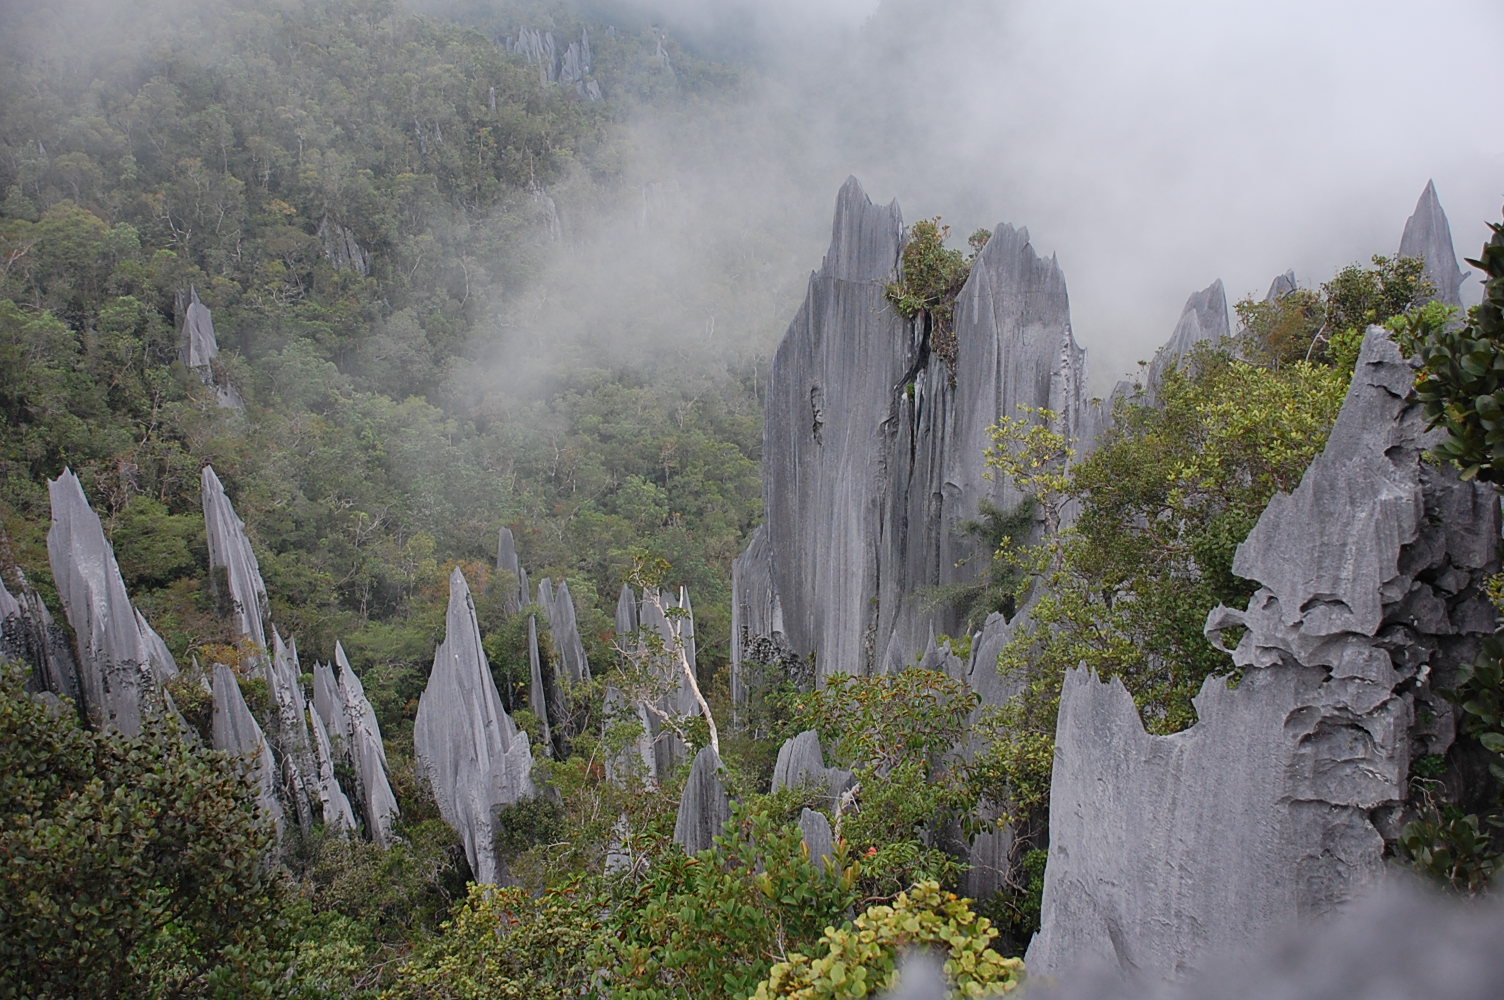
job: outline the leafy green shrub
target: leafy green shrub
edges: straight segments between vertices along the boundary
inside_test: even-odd
[[[5,933],[0,936],[0,980],[35,998],[179,996],[260,997],[281,995],[290,929],[280,910],[283,892],[267,861],[272,836],[251,789],[228,756],[186,744],[173,733],[148,733],[136,738],[82,729],[71,711],[55,712],[24,692],[24,671],[5,665],[0,687],[0,911],[5,914]]]
[[[941,890],[938,884],[929,880],[898,896],[890,905],[871,906],[850,925],[827,928],[811,955],[796,953],[774,967],[765,981],[758,985],[752,1000],[771,1000],[782,997],[800,1000],[857,1000],[894,985],[897,956],[902,949],[917,946],[932,946],[945,953],[944,972],[952,987],[962,996],[975,997],[1007,993],[1022,982],[1023,966],[1020,959],[1003,957],[990,947],[997,934],[988,918],[975,916],[968,901]]]
[[[812,944],[831,921],[844,919],[855,902],[856,869],[841,856],[826,868],[808,855],[797,829],[756,802],[734,805],[732,820],[714,848],[691,858],[673,850],[657,858],[642,882],[622,884],[611,902],[616,917],[591,953],[592,966],[608,970],[611,995],[622,1000],[654,1000],[672,997],[716,998],[748,995],[767,974],[772,961],[789,950]]]
[[[900,279],[886,286],[886,296],[906,319],[922,315],[928,318],[931,351],[946,363],[953,384],[958,355],[958,347],[954,330],[954,303],[970,272],[970,260],[959,251],[946,248],[944,244],[950,229],[937,218],[919,221],[912,226],[901,256]],[[991,235],[980,229],[971,239],[977,251]]]

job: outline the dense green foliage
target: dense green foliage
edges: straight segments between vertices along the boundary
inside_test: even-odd
[[[1485,890],[1504,866],[1504,635],[1497,633],[1484,641],[1474,662],[1463,665],[1447,694],[1460,708],[1460,739],[1450,755],[1449,767],[1413,777],[1416,819],[1403,830],[1401,845],[1417,868],[1450,887],[1470,893]],[[1444,438],[1432,449],[1435,459],[1455,465],[1462,477],[1497,484],[1504,480],[1504,323],[1504,224],[1490,223],[1493,234],[1477,260],[1468,261],[1484,273],[1484,299],[1463,325],[1454,322],[1446,309],[1434,308],[1394,323],[1397,338],[1422,364],[1414,392],[1432,426],[1441,428]],[[1490,594],[1504,616],[1504,579],[1494,577]]]
[[[172,733],[149,733],[136,739],[85,730],[66,707],[51,708],[24,692],[24,671],[0,663],[0,910],[7,914],[0,949],[0,995],[36,997],[250,997],[282,995],[291,925],[282,912],[283,891],[265,862],[271,834],[250,789],[220,755],[183,742]]]

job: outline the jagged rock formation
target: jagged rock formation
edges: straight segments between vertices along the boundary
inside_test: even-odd
[[[582,28],[579,41],[570,42],[560,53],[553,32],[523,27],[515,38],[506,39],[507,51],[522,55],[527,64],[538,70],[540,84],[554,83],[573,89],[579,97],[597,102],[602,99],[602,92],[597,81],[591,78],[592,66],[592,54],[587,30]]]
[[[350,230],[325,216],[321,221],[317,231],[317,236],[327,256],[336,270],[351,270],[363,276],[370,276],[371,255],[359,244]]]
[[[314,713],[328,734],[334,755],[348,764],[355,775],[360,812],[370,839],[381,847],[389,846],[394,840],[393,824],[399,815],[399,809],[389,781],[389,769],[379,725],[359,678],[352,669],[341,644],[336,642],[334,667],[316,662],[314,669]]]
[[[775,792],[784,788],[795,788],[810,785],[823,792],[828,803],[834,805],[839,798],[852,784],[853,776],[849,770],[825,766],[823,749],[817,733],[813,730],[806,730],[787,740],[779,750],[771,781],[771,790]]]
[[[176,302],[177,310],[183,317],[183,359],[185,364],[198,374],[204,385],[215,389],[217,403],[223,408],[240,410],[245,405],[237,390],[216,372],[215,363],[219,353],[211,312],[199,299],[195,287],[191,287],[186,298],[179,291]]]
[[[1049,975],[1079,963],[1102,961],[1163,978],[1184,977],[1211,953],[1245,946],[1267,928],[1329,912],[1378,877],[1405,796],[1413,754],[1444,752],[1452,738],[1453,708],[1434,694],[1493,627],[1493,613],[1479,586],[1496,564],[1500,517],[1496,496],[1423,459],[1428,440],[1419,406],[1405,401],[1414,375],[1384,332],[1373,327],[1365,340],[1350,391],[1326,447],[1293,494],[1276,496],[1236,555],[1232,572],[1262,585],[1243,612],[1220,607],[1208,618],[1208,635],[1245,629],[1232,657],[1243,676],[1237,689],[1211,677],[1196,699],[1198,724],[1171,737],[1145,734],[1128,691],[1076,671],[1068,676],[1061,700],[1051,806],[1051,852],[1044,893],[1043,925],[1029,952],[1030,971]]]
[[[316,791],[320,804],[323,821],[327,828],[338,833],[354,832],[357,828],[351,803],[340,786],[335,774],[334,752],[325,725],[315,711],[310,717],[313,732],[316,768]]]
[[[511,575],[515,583],[507,588],[504,598],[504,610],[509,615],[517,614],[530,602],[531,592],[526,571],[522,566],[517,552],[514,535],[508,528],[503,527],[499,530],[497,564],[498,569]]]
[[[65,631],[55,624],[43,601],[28,585],[24,577],[19,575],[19,597],[12,596],[0,577],[0,655],[28,664],[32,670],[27,689],[34,692],[46,692],[72,700],[77,707],[80,703],[78,668]]]
[[[144,718],[166,716],[168,708],[159,684],[178,673],[177,666],[160,638],[131,605],[112,548],[106,540],[98,517],[89,506],[78,478],[68,469],[48,483],[53,521],[48,536],[49,558],[57,588],[77,641],[78,685],[82,711],[95,728],[113,727],[128,735],[140,734]]]
[[[831,246],[773,362],[764,439],[766,539],[755,539],[739,567],[737,642],[745,649],[759,623],[776,629],[770,637],[801,657],[813,656],[817,679],[836,671],[870,673],[911,663],[931,630],[955,631],[960,622],[953,609],[924,610],[918,597],[929,588],[970,579],[978,546],[956,529],[959,522],[976,517],[982,499],[1006,508],[1022,499],[1012,484],[983,479],[990,424],[1025,405],[1053,410],[1064,433],[1078,437],[1085,420],[1083,355],[1071,336],[1065,281],[1055,261],[1039,258],[1025,232],[1002,224],[978,256],[955,306],[955,332],[960,354],[953,373],[931,354],[926,323],[904,321],[884,298],[884,287],[897,273],[904,234],[898,206],[875,207],[852,178],[838,195]]]
[[[1215,343],[1228,337],[1230,333],[1229,313],[1223,284],[1219,278],[1206,288],[1193,294],[1188,298],[1180,318],[1168,342],[1157,351],[1149,366],[1146,387],[1151,399],[1166,371],[1175,366],[1199,343],[1208,341]]]
[[[1461,307],[1460,289],[1464,276],[1458,265],[1449,223],[1440,203],[1433,181],[1428,181],[1414,212],[1407,221],[1402,234],[1398,252],[1401,257],[1420,257],[1424,262],[1424,277],[1435,286],[1435,299],[1445,305]]]
[[[212,742],[214,748],[240,757],[258,792],[258,802],[265,813],[271,817],[280,834],[284,820],[284,813],[278,796],[277,765],[271,746],[247,705],[231,668],[223,664],[214,664]]]
[[[317,768],[306,722],[307,706],[301,684],[301,671],[295,643],[287,643],[274,629],[271,656],[261,660],[277,712],[272,741],[279,754],[282,766],[283,791],[292,805],[300,827],[306,833],[313,827],[313,804],[317,797]]]
[[[529,704],[540,721],[544,748],[550,747],[552,741],[551,728],[549,723],[550,707],[542,670],[535,616],[528,616],[527,637],[530,677]]]
[[[721,760],[711,747],[704,747],[697,754],[681,797],[673,838],[687,853],[692,855],[712,847],[714,837],[719,836],[725,824],[730,818],[730,800],[719,773],[722,767]]]
[[[632,702],[618,686],[608,683],[605,694],[605,708],[608,719],[633,713],[640,725],[640,732],[633,745],[618,758],[608,759],[607,768],[613,779],[620,782],[639,770],[645,780],[656,783],[658,776],[656,771],[652,737],[654,730],[654,721],[643,701]],[[637,595],[629,585],[623,584],[618,599],[615,618],[616,641],[623,655],[635,647],[637,630],[640,626]]]
[[[230,607],[239,634],[248,638],[264,651],[267,647],[265,625],[268,608],[268,598],[257,560],[245,531],[245,525],[237,515],[217,475],[211,466],[206,465],[201,471],[201,499],[207,535],[212,586],[225,591],[217,596]]]
[[[460,834],[472,870],[478,882],[496,884],[504,877],[494,846],[494,820],[498,809],[534,795],[532,776],[533,759],[526,734],[520,731],[503,708],[483,651],[474,606],[465,578],[456,567],[451,577],[445,639],[436,652],[433,670],[420,700],[414,727],[414,745],[419,766],[433,791],[442,817]]]
[[[556,587],[550,579],[546,578],[539,583],[536,603],[543,608],[549,620],[550,632],[557,658],[554,667],[556,680],[565,684],[578,684],[590,679],[590,672],[577,622],[575,606],[566,581],[561,580]]]
[[[827,868],[835,854],[833,832],[829,821],[824,814],[806,807],[802,809],[799,821],[802,841],[808,850],[810,858],[818,863],[822,871]]]
[[[677,596],[665,590],[644,589],[637,604],[636,618],[641,636],[631,643],[633,655],[645,658],[649,673],[657,677],[662,689],[639,706],[639,716],[647,722],[647,733],[651,743],[654,780],[662,783],[685,756],[684,744],[665,723],[664,719],[681,720],[701,714],[701,708],[684,673],[685,666],[691,672],[697,671],[693,618],[687,590],[681,587]]]

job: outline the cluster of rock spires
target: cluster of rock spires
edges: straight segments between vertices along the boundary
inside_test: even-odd
[[[1386,338],[1372,334],[1329,447],[1293,497],[1277,498],[1239,552],[1235,573],[1265,585],[1245,612],[1220,611],[1209,629],[1241,624],[1247,630],[1228,667],[1244,671],[1238,689],[1210,680],[1197,701],[1202,723],[1174,737],[1146,736],[1127,691],[1077,673],[1068,680],[1060,714],[1044,928],[1029,955],[1030,970],[1054,973],[1087,956],[1162,976],[1183,976],[1218,946],[1248,941],[1270,919],[1324,913],[1376,878],[1406,795],[1411,758],[1448,747],[1452,710],[1427,692],[1494,624],[1478,582],[1492,568],[1499,531],[1497,499],[1420,461],[1427,444],[1419,414],[1404,401],[1413,374]],[[906,234],[896,205],[874,206],[853,178],[838,194],[831,246],[772,364],[764,439],[765,521],[733,568],[732,699],[747,701],[758,664],[812,665],[816,685],[833,672],[888,673],[914,662],[968,681],[986,704],[1001,704],[1016,692],[995,668],[1012,626],[995,614],[975,637],[965,662],[934,637],[959,627],[955,611],[922,607],[920,594],[976,576],[976,553],[958,528],[985,501],[1006,510],[1020,498],[1011,484],[984,478],[988,425],[1023,406],[1052,411],[1055,429],[1087,450],[1106,428],[1117,397],[1152,393],[1161,375],[1199,342],[1230,336],[1227,300],[1220,280],[1190,297],[1173,335],[1146,372],[1145,384],[1121,383],[1104,406],[1084,400],[1084,356],[1072,337],[1064,279],[1054,261],[1039,258],[1024,232],[1002,224],[977,258],[954,309],[960,356],[952,373],[932,356],[925,321],[904,321],[884,300],[885,285],[896,277]],[[1422,255],[1440,301],[1456,304],[1460,275],[1434,186],[1428,185],[1401,241],[1401,255]],[[973,865],[964,892],[990,896],[1005,875],[1011,837],[1003,828],[955,845]],[[1273,280],[1270,299],[1297,287],[1289,272]]]
[[[521,55],[527,64],[536,68],[542,84],[556,84],[573,89],[578,96],[587,100],[598,101],[602,99],[602,93],[598,82],[592,78],[592,56],[588,31],[582,27],[579,40],[570,42],[561,49],[551,31],[523,27],[514,38],[506,38],[505,45],[507,51]]]

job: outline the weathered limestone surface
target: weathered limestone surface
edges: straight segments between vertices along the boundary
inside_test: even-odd
[[[334,768],[334,754],[327,730],[316,710],[311,716],[317,773],[316,788],[324,824],[330,830],[337,833],[353,832],[357,827],[351,803],[337,781]]]
[[[190,287],[187,299],[178,291],[176,303],[178,311],[183,317],[183,359],[186,365],[198,374],[204,385],[215,389],[217,404],[223,408],[241,410],[245,404],[233,385],[223,381],[213,368],[219,353],[211,312],[198,298],[196,288]]]
[[[98,517],[88,505],[78,478],[67,469],[57,480],[49,481],[52,521],[48,536],[49,557],[58,592],[77,641],[79,693],[86,716],[97,729],[113,726],[129,736],[139,734],[144,718],[160,715],[167,710],[158,685],[177,673],[177,667],[161,640],[131,606],[112,548],[106,540]]]
[[[481,643],[473,601],[463,575],[457,568],[451,576],[445,639],[436,652],[433,671],[420,701],[414,727],[414,744],[418,762],[435,795],[442,817],[460,834],[476,881],[495,884],[505,875],[497,861],[494,839],[494,818],[498,809],[534,795],[535,789],[532,778],[533,759],[526,734],[521,732],[503,709]]]
[[[336,270],[351,270],[365,277],[370,274],[371,255],[360,245],[351,231],[342,225],[331,220],[327,216],[321,220],[316,234],[327,256]]]
[[[1460,289],[1464,276],[1458,265],[1449,223],[1440,203],[1433,181],[1428,181],[1414,212],[1407,221],[1402,234],[1398,252],[1402,257],[1421,257],[1424,262],[1424,276],[1436,287],[1435,299],[1445,305],[1461,306]]]
[[[808,849],[810,858],[818,863],[822,871],[830,864],[830,860],[835,854],[833,832],[829,821],[824,814],[806,807],[800,811],[799,825],[803,842]]]
[[[555,666],[556,680],[571,684],[577,684],[589,679],[591,675],[578,627],[575,606],[566,581],[561,580],[556,588],[548,578],[539,583],[537,603],[543,607],[548,617],[553,644],[559,659]]]
[[[351,667],[341,644],[336,642],[335,665],[316,663],[314,667],[314,710],[329,739],[335,757],[348,763],[356,777],[356,796],[368,836],[378,846],[389,846],[394,840],[393,825],[400,812],[390,785],[387,759],[376,715],[364,692],[362,683]]]
[[[1151,399],[1165,372],[1178,364],[1199,342],[1215,342],[1228,338],[1230,331],[1229,313],[1223,284],[1219,278],[1206,288],[1193,294],[1188,298],[1180,318],[1168,342],[1157,351],[1149,366],[1146,389]]]
[[[549,721],[550,707],[544,680],[539,649],[536,620],[535,616],[529,616],[527,638],[530,675],[529,704],[535,714],[539,718],[542,729],[542,738],[545,749],[550,746],[552,739]]]
[[[673,836],[673,840],[682,846],[687,854],[695,854],[713,846],[713,838],[719,835],[730,816],[730,800],[719,774],[722,767],[721,760],[711,747],[704,747],[697,754],[682,794]]]
[[[1324,1000],[1338,996],[1363,1000],[1397,1000],[1414,997],[1444,997],[1450,1000],[1494,1000],[1504,979],[1504,950],[1497,946],[1504,937],[1504,906],[1496,895],[1482,902],[1443,897],[1426,887],[1397,880],[1346,908],[1338,918],[1277,929],[1276,943],[1251,955],[1227,956],[1207,972],[1181,984],[1154,984],[1102,975],[1063,980],[1056,988],[1031,988],[1029,995],[1049,1000],[1201,1000]],[[923,996],[941,1000],[944,991],[936,990]]]
[[[65,631],[55,624],[41,597],[28,586],[22,575],[18,587],[19,597],[11,595],[0,577],[0,654],[30,665],[32,671],[27,689],[37,692],[49,692],[79,704],[78,667]]]
[[[307,705],[301,683],[301,671],[295,643],[286,642],[273,630],[271,657],[264,659],[265,673],[277,711],[277,719],[270,738],[281,760],[283,789],[292,806],[300,827],[305,833],[311,830],[314,817],[314,804],[318,797],[316,760],[306,721]]]
[[[504,526],[499,530],[498,545],[497,568],[511,575],[514,582],[506,587],[504,599],[504,609],[507,614],[517,614],[531,601],[531,593],[526,570],[521,565],[513,533]]]
[[[1175,736],[1148,736],[1122,683],[1103,684],[1079,670],[1069,674],[1062,694],[1051,805],[1051,852],[1045,887],[1043,925],[1029,952],[1030,970],[1048,975],[1097,959],[1158,978],[1183,978],[1213,953],[1245,947],[1269,927],[1329,913],[1379,876],[1397,805],[1405,798],[1412,754],[1444,751],[1451,740],[1452,709],[1433,693],[1493,626],[1492,611],[1478,587],[1494,566],[1500,519],[1495,496],[1422,459],[1429,440],[1419,408],[1405,400],[1414,374],[1382,330],[1372,328],[1365,339],[1354,380],[1328,444],[1293,494],[1276,496],[1235,556],[1234,572],[1261,585],[1243,612],[1219,607],[1208,619],[1210,637],[1237,626],[1246,630],[1232,656],[1244,677],[1236,689],[1209,678],[1196,700],[1199,723]]]
[[[206,465],[201,471],[201,494],[208,544],[212,585],[225,585],[238,631],[263,650],[267,648],[265,625],[268,608],[268,598],[257,560],[245,531],[245,525],[237,515],[217,475],[211,466]]]
[[[838,196],[830,250],[773,362],[764,438],[766,536],[754,538],[737,576],[738,644],[781,632],[781,643],[803,658],[813,654],[817,675],[893,670],[913,660],[931,630],[954,632],[959,624],[952,611],[925,611],[917,598],[926,588],[970,579],[976,572],[976,544],[957,530],[958,522],[975,517],[982,499],[1007,507],[1022,498],[1010,483],[984,480],[987,427],[1022,404],[1057,412],[1060,430],[1077,437],[1085,422],[1083,355],[1071,335],[1065,282],[1056,261],[1038,256],[1025,231],[1001,224],[977,259],[956,304],[956,334],[960,355],[954,373],[930,352],[926,327],[901,319],[883,294],[897,272],[904,233],[897,205],[875,207],[852,178]]]
[[[212,738],[214,748],[240,757],[258,792],[258,801],[265,812],[271,816],[280,834],[285,817],[278,795],[277,765],[271,746],[247,706],[232,669],[224,664],[214,664]]]
[[[508,51],[522,55],[526,62],[538,70],[540,84],[556,83],[574,89],[579,96],[588,100],[602,100],[602,93],[598,82],[591,78],[592,54],[587,30],[582,29],[580,40],[568,43],[561,53],[552,31],[523,27],[515,39],[508,38],[506,45]]]
[[[823,792],[828,803],[833,805],[852,784],[853,778],[851,771],[824,765],[824,753],[818,735],[814,730],[806,730],[787,740],[779,750],[771,781],[771,790],[775,792],[781,789],[812,785]]]

